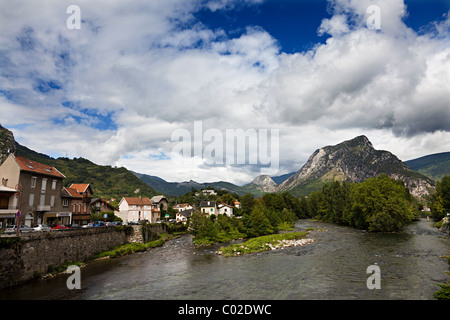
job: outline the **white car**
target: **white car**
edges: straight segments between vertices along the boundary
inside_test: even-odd
[[[14,225],[6,228],[4,232],[6,234],[11,234],[16,233],[17,227],[18,226]],[[26,225],[19,225],[19,232],[33,232],[34,230]]]
[[[85,225],[80,226],[82,227],[80,228],[93,228],[94,227],[93,223],[89,223]]]
[[[37,226],[33,228],[33,230],[38,231],[50,231],[51,229],[52,228],[44,224],[38,224]]]

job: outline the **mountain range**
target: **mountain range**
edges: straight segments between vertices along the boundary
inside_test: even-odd
[[[383,173],[395,180],[402,180],[410,191],[415,197],[421,197],[433,191],[434,187],[434,181],[430,178],[418,172],[412,170],[403,162],[390,152],[386,151],[376,150],[366,136],[359,136],[351,140],[345,141],[334,146],[327,146],[317,150],[312,154],[305,165],[293,175],[279,185],[277,189],[278,192],[287,191],[298,196],[303,195],[307,195],[312,191],[316,190],[321,187],[324,183],[335,180],[355,182],[362,182],[371,177],[375,177]]]
[[[441,178],[446,174],[450,174],[450,152],[426,156],[418,159],[403,162],[390,152],[386,151],[375,150],[372,144],[366,136],[360,136],[333,146],[322,147],[314,152],[305,164],[298,171],[275,177],[264,175],[256,177],[252,182],[242,186],[238,186],[232,183],[223,181],[204,183],[199,183],[192,180],[183,182],[168,182],[160,177],[134,172],[127,169],[108,166],[99,166],[86,159],[80,158],[69,159],[65,158],[55,159],[22,146],[16,142],[12,132],[0,126],[0,164],[11,151],[33,160],[56,167],[66,175],[66,184],[77,183],[90,183],[93,187],[95,196],[110,197],[132,196],[138,194],[144,194],[150,196],[161,194],[168,196],[179,196],[188,193],[194,188],[198,190],[208,188],[223,190],[240,195],[251,193],[257,196],[272,192],[289,192],[296,196],[308,195],[312,191],[319,190],[325,182],[336,180],[361,182],[368,178],[384,173],[388,174],[392,179],[402,179],[414,196],[420,197],[432,191],[434,187],[434,181]]]

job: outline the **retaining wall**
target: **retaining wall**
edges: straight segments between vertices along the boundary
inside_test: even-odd
[[[19,237],[13,236],[4,236],[0,237],[0,289],[19,284],[47,273],[49,268],[59,266],[69,261],[85,261],[97,253],[110,249],[111,247],[121,245],[130,242],[143,242],[141,226],[133,226],[133,230],[129,232],[111,227],[74,230],[65,230],[45,232],[35,232],[28,234],[23,234]]]

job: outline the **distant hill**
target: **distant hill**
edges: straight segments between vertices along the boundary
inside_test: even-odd
[[[274,177],[271,177],[274,182],[278,185],[285,181],[286,180],[290,177],[295,174],[295,172],[291,172],[291,173],[286,174]]]
[[[213,182],[199,183],[193,180],[182,182],[168,182],[161,178],[156,176],[149,175],[133,172],[137,177],[157,191],[167,195],[176,196],[180,196],[190,192],[193,188],[197,190],[204,189],[209,187],[213,188],[217,190],[225,190],[231,193],[236,193],[239,195],[243,195],[248,192],[255,194],[261,194],[260,191],[255,189],[250,186],[238,186],[234,184],[227,182],[222,181],[218,182]]]
[[[362,182],[371,177],[375,177],[383,173],[396,180],[402,180],[414,196],[420,197],[432,191],[434,187],[434,182],[429,178],[411,169],[394,155],[387,151],[375,150],[372,144],[366,136],[360,136],[351,140],[343,142],[337,145],[324,147],[314,152],[303,167],[279,186],[276,192],[287,191],[298,196],[303,195],[307,195],[312,191],[318,190],[322,187],[324,183],[335,180],[355,182]]]
[[[67,177],[63,182],[65,186],[69,186],[73,183],[90,183],[95,197],[114,198],[119,199],[124,196],[135,196],[139,194],[147,196],[153,196],[159,194],[152,188],[143,182],[132,173],[125,168],[119,168],[108,166],[100,166],[86,159],[80,158],[68,159],[70,158],[61,158],[55,159],[44,154],[39,153],[19,144],[15,141],[12,133],[8,130],[0,126],[0,165],[8,155],[8,150],[14,150],[16,154],[35,161],[55,167]]]
[[[450,175],[450,152],[443,152],[445,153],[440,153],[429,155],[415,159],[404,162],[411,169],[417,171],[423,174],[436,181],[442,179],[446,175]]]
[[[225,190],[231,193],[235,193],[241,196],[247,193],[251,193],[257,197],[269,192],[274,192],[280,182],[281,183],[295,173],[291,173],[275,177],[263,176],[258,176],[251,182],[242,186],[239,186],[232,183],[223,181],[215,182],[210,182],[200,183],[192,180],[183,182],[168,182],[160,177],[134,172],[133,172],[137,177],[157,191],[167,195],[176,196],[180,196],[190,192],[193,188],[197,190],[204,189],[210,187],[219,190]]]

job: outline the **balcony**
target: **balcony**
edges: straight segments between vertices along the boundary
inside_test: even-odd
[[[45,211],[50,211],[51,207],[50,205],[38,205],[36,211],[42,212]]]
[[[15,216],[18,210],[15,206],[11,206],[9,207],[0,207],[0,215],[11,215]]]

